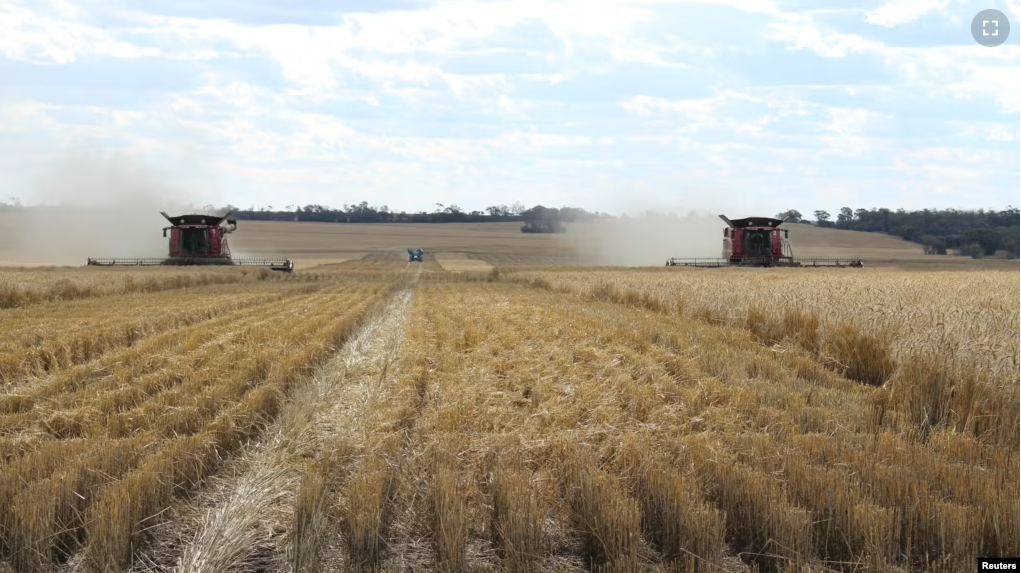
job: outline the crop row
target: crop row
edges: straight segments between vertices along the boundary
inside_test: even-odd
[[[87,563],[96,571],[118,570],[144,540],[144,532],[175,497],[195,487],[274,416],[291,385],[332,354],[357,325],[362,315],[386,295],[386,285],[336,286],[290,299],[284,305],[251,307],[232,323],[228,315],[218,327],[171,333],[169,338],[153,345],[130,360],[112,358],[101,375],[68,388],[67,381],[54,380],[39,389],[52,397],[51,401],[3,418],[21,417],[7,428],[25,430],[25,424],[47,428],[50,439],[8,454],[0,468],[0,556],[22,571],[41,570],[85,548]],[[147,362],[168,367],[154,370]]]
[[[250,305],[241,305],[234,313],[226,312],[206,320],[187,322],[179,328],[155,332],[148,337],[128,345],[115,346],[92,360],[69,366],[37,377],[25,379],[23,383],[14,385],[11,392],[5,396],[10,401],[6,407],[0,407],[0,412],[17,412],[33,405],[35,399],[46,398],[75,391],[110,373],[114,368],[135,376],[172,364],[174,351],[187,350],[223,334],[229,334],[235,326],[250,318],[256,319],[269,309],[274,310],[286,308],[287,300],[317,292],[321,287],[317,285],[303,285],[290,288],[256,301]]]
[[[264,272],[230,268],[185,269],[169,267],[139,268],[126,267],[122,268],[73,268],[5,269],[0,272],[0,310],[53,301],[66,301],[134,293],[146,293],[215,284],[230,284],[271,277],[268,270]]]
[[[165,391],[179,389],[189,376],[216,363],[228,366],[236,362],[240,342],[271,332],[281,324],[288,324],[291,316],[305,309],[338,302],[343,306],[379,292],[377,285],[339,286],[324,290],[310,285],[303,290],[312,291],[283,301],[246,308],[236,313],[155,336],[133,347],[107,355],[95,362],[51,375],[19,393],[5,396],[6,414],[0,414],[0,435],[17,437],[17,442],[24,442],[24,437],[41,435],[59,439],[101,434],[121,435],[142,427],[138,421],[129,423],[143,403],[160,398]],[[154,427],[173,426],[170,421],[183,413],[170,409]],[[192,385],[202,386],[203,382],[193,381]]]
[[[133,294],[65,303],[51,303],[4,311],[3,318],[8,335],[0,344],[0,381],[15,385],[19,378],[42,375],[90,361],[110,351],[131,346],[154,334],[173,330],[233,313],[248,307],[274,303],[309,292],[315,285],[287,283],[269,283],[257,285],[217,285],[149,294]]]

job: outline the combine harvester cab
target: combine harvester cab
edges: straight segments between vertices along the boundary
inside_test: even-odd
[[[294,264],[290,259],[267,259],[252,257],[231,257],[227,236],[237,230],[237,220],[230,217],[232,213],[222,216],[194,214],[171,217],[165,213],[160,212],[172,226],[163,228],[163,236],[167,238],[169,230],[169,252],[167,258],[144,258],[128,259],[106,258],[89,258],[87,264],[91,266],[183,266],[206,265],[245,266],[265,267],[276,271],[293,272]]]
[[[779,228],[787,219],[779,219],[764,217],[753,217],[731,220],[723,215],[719,216],[729,226],[723,230],[723,258],[672,258],[667,260],[666,266],[720,267],[742,266],[763,267],[851,267],[860,268],[864,266],[862,260],[857,258],[797,258],[793,256],[792,248],[788,240],[788,230]]]
[[[416,249],[412,249],[408,249],[409,258],[409,262],[423,262],[424,252],[421,248]]]

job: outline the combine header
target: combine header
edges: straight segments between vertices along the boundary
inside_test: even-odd
[[[169,258],[145,258],[127,259],[105,258],[89,258],[87,264],[94,266],[161,266],[222,265],[250,266],[267,267],[274,271],[292,272],[295,264],[289,259],[264,259],[247,257],[231,258],[227,236],[238,228],[236,219],[229,218],[232,213],[222,216],[193,214],[172,217],[160,212],[172,226],[163,228],[163,236],[167,238],[167,231],[170,230],[169,249]]]
[[[731,220],[720,214],[720,218],[729,225],[724,231],[723,258],[696,258],[688,259],[672,258],[667,260],[666,266],[722,267],[739,266],[772,267],[864,267],[863,262],[856,258],[795,258],[788,239],[788,230],[779,228],[786,220],[764,217],[753,217]]]

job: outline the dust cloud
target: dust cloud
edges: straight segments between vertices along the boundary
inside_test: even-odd
[[[722,255],[722,230],[727,225],[717,216],[695,214],[690,216],[638,216],[621,219],[600,220],[572,225],[568,230],[573,249],[585,263],[606,266],[662,266],[669,257],[703,257],[716,258]]]
[[[89,151],[76,151],[50,159],[23,198],[32,206],[0,213],[0,261],[18,264],[85,265],[87,258],[126,257],[162,257],[167,255],[167,241],[160,230],[169,224],[159,213],[164,210],[171,215],[186,212],[209,212],[191,205],[211,203],[213,198],[207,195],[201,198],[173,183],[171,178],[129,156]]]
[[[728,225],[718,217],[721,213],[732,219],[750,216],[770,215],[777,212],[776,206],[756,193],[742,192],[743,184],[727,182],[678,181],[670,196],[664,196],[663,190],[629,182],[620,182],[611,188],[600,189],[606,194],[608,211],[619,217],[568,225],[564,238],[576,256],[587,264],[610,266],[664,266],[668,258],[720,258],[723,253],[723,230]]]

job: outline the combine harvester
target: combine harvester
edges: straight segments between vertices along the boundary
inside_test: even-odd
[[[795,258],[788,240],[788,230],[779,228],[787,219],[779,219],[764,217],[753,217],[731,220],[720,214],[720,218],[729,225],[724,231],[723,258],[692,258],[688,259],[672,258],[667,260],[666,266],[721,267],[749,266],[754,267],[851,267],[860,268],[864,266],[862,260],[857,258]]]
[[[408,249],[409,258],[409,262],[423,262],[424,252],[421,248],[416,249],[412,249]]]
[[[247,257],[232,258],[226,236],[237,229],[237,220],[229,218],[232,213],[222,216],[193,214],[172,217],[161,211],[161,215],[170,222],[171,226],[163,228],[163,237],[170,231],[168,258],[140,258],[128,259],[106,258],[89,258],[87,264],[91,266],[180,266],[203,265],[226,265],[267,267],[273,270],[291,273],[294,269],[293,261],[289,259],[266,259]]]

